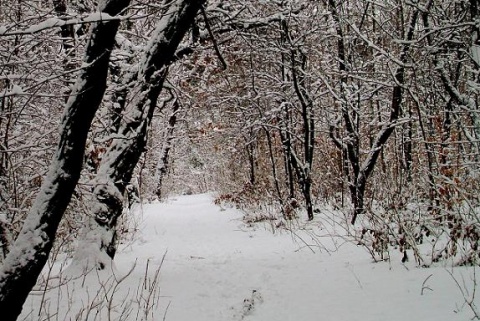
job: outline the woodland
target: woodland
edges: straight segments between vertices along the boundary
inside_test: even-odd
[[[402,261],[413,261],[424,268],[445,260],[456,266],[478,265],[480,250],[480,110],[478,104],[480,89],[480,1],[474,0],[245,0],[0,0],[0,309],[3,321],[16,321],[26,299],[52,252],[68,253],[74,261],[101,270],[114,259],[118,242],[126,231],[121,224],[133,203],[161,201],[170,195],[216,192],[216,203],[241,208],[252,221],[274,221],[279,228],[291,220],[313,220],[319,212],[319,204],[329,204],[342,213],[344,226],[354,241],[366,248],[375,260],[385,260],[389,249],[402,252]]]

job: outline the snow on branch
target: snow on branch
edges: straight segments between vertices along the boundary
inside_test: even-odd
[[[96,12],[89,14],[82,17],[69,19],[65,20],[57,17],[51,17],[39,23],[31,25],[27,28],[19,30],[11,30],[14,28],[10,26],[0,26],[0,36],[6,36],[25,35],[39,33],[39,32],[54,28],[60,28],[64,26],[71,25],[76,25],[89,23],[93,23],[105,21],[113,21],[117,20],[120,21],[132,19],[134,17],[133,15],[117,16],[112,16],[106,13],[102,12]]]
[[[244,8],[243,8],[237,12],[230,12],[227,10],[222,9],[218,7],[208,7],[206,10],[207,13],[216,13],[224,15],[227,17],[224,22],[224,26],[216,30],[217,33],[223,33],[232,31],[237,30],[246,30],[264,27],[283,20],[287,17],[293,15],[299,14],[304,8],[303,4],[297,8],[292,8],[263,17],[245,18],[239,18],[238,15],[242,12]]]

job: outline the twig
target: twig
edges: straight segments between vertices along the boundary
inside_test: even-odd
[[[206,27],[211,39],[212,40],[214,49],[218,57],[218,58],[222,65],[222,69],[225,70],[227,69],[227,64],[222,55],[219,49],[217,41],[214,35],[209,22],[208,19],[205,9],[202,5],[201,7],[201,12],[204,18]]]
[[[421,294],[422,296],[424,294],[424,290],[429,289],[427,290],[433,291],[430,287],[426,285],[426,282],[434,275],[432,274],[431,274],[423,281],[421,290]]]

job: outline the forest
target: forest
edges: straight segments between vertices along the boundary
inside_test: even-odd
[[[453,266],[477,266],[480,261],[480,107],[480,1],[474,0],[256,0],[0,0],[0,309],[4,321],[14,321],[52,253],[66,253],[73,261],[102,271],[115,257],[119,241],[128,230],[122,225],[134,204],[163,201],[171,195],[215,193],[215,204],[240,208],[251,222],[271,222],[278,228],[299,220],[313,221],[326,203],[336,210],[351,240],[366,248],[375,261],[387,260],[389,250],[400,252],[403,260],[425,268],[444,261]]]

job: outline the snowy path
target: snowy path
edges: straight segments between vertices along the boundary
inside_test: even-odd
[[[315,254],[287,232],[273,234],[261,225],[255,229],[245,227],[241,220],[242,214],[232,209],[222,210],[213,204],[209,195],[181,196],[164,204],[144,205],[143,223],[136,242],[124,249],[117,257],[116,264],[120,270],[125,269],[137,258],[139,266],[149,258],[152,266],[160,264],[164,253],[168,251],[161,272],[160,286],[162,294],[159,313],[170,303],[165,320],[182,321],[196,321],[261,320],[265,321],[372,320],[433,320],[438,321],[467,320],[473,316],[467,307],[462,307],[463,299],[458,288],[444,268],[421,269],[394,263],[383,263],[373,264],[365,250],[346,243],[338,252],[328,253],[315,247]],[[325,245],[333,247],[332,240],[325,239]],[[428,277],[424,290],[421,296],[422,284]],[[159,314],[157,321],[164,316]]]

